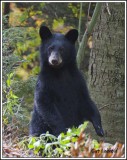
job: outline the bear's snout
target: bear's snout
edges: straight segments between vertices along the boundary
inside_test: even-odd
[[[56,59],[52,59],[51,63],[54,65],[58,65],[58,60]]]
[[[62,59],[59,53],[55,52],[51,52],[50,56],[49,57],[49,64],[53,66],[53,67],[58,66],[62,63]]]

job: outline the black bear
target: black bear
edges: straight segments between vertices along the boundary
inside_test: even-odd
[[[77,126],[81,124],[86,120],[91,121],[96,131],[99,136],[103,136],[104,134],[101,123],[101,118],[98,110],[96,106],[89,96],[88,90],[84,79],[77,66],[76,61],[76,54],[75,43],[78,37],[78,32],[76,29],[72,29],[64,35],[59,33],[52,34],[50,30],[45,26],[40,26],[40,35],[42,42],[40,49],[40,56],[41,70],[39,75],[36,86],[34,102],[34,106],[31,123],[30,124],[30,135],[34,135],[39,136],[39,135],[48,131],[52,134],[57,136],[62,132],[66,131],[66,129],[73,126]]]

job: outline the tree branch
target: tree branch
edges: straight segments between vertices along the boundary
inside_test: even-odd
[[[77,57],[77,61],[79,69],[81,67],[81,63],[83,59],[84,61],[84,55],[85,55],[84,51],[87,45],[87,39],[88,39],[87,35],[91,33],[95,25],[100,12],[102,3],[98,2],[97,4],[96,2],[96,6],[92,17],[91,21],[86,30],[84,34],[78,50]]]
[[[80,46],[80,36],[81,28],[81,24],[82,12],[82,1],[80,4],[80,9],[79,22],[78,31],[79,33],[78,42]]]

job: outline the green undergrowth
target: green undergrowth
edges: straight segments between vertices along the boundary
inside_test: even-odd
[[[27,146],[29,150],[32,150],[34,155],[36,156],[47,157],[69,157],[70,152],[69,152],[72,145],[72,144],[76,142],[81,132],[85,130],[87,126],[88,122],[83,122],[85,123],[79,126],[80,127],[74,128],[74,127],[70,129],[70,128],[68,129],[66,133],[62,133],[57,137],[53,135],[48,133],[48,131],[46,134],[42,134],[38,137],[29,137],[26,143],[26,141],[22,141],[19,143],[23,145],[25,142]],[[86,135],[86,139],[88,136],[89,135]]]

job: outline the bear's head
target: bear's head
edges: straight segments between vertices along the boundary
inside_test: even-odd
[[[53,34],[49,29],[49,28],[45,26],[41,26],[40,29],[39,33],[42,41],[41,50],[41,61],[44,67],[46,65],[51,67],[54,68],[59,68],[63,66],[72,65],[70,64],[76,63],[76,56],[75,43],[78,37],[78,31],[76,29],[72,29],[65,34],[65,35],[58,33]]]

